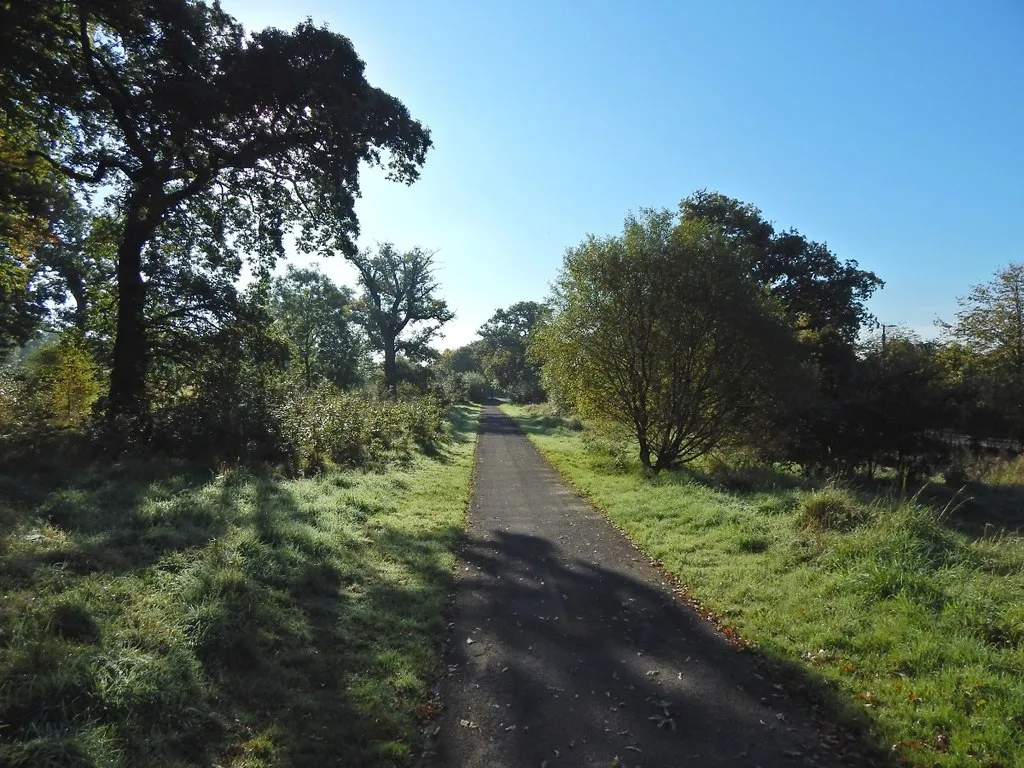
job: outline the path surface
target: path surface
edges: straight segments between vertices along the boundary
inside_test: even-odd
[[[734,649],[707,623],[675,599],[655,568],[607,521],[569,489],[515,425],[495,407],[482,411],[467,547],[458,564],[452,646],[441,691],[444,708],[434,765],[467,768],[557,768],[561,766],[840,766],[812,719],[744,655]]]

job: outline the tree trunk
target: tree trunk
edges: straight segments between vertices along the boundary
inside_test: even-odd
[[[652,467],[651,458],[651,453],[649,445],[645,437],[639,438],[639,459],[645,474],[653,474],[657,471]]]
[[[384,338],[384,380],[385,386],[388,391],[393,393],[397,385],[397,362],[396,343],[394,338]]]
[[[142,278],[142,251],[150,234],[137,215],[129,214],[118,252],[116,275],[118,288],[116,330],[113,352],[108,408],[108,416],[140,417],[145,414],[146,402],[145,382],[148,364],[148,353],[145,335],[145,284]]]

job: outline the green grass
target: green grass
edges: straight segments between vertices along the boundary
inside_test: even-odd
[[[833,705],[848,722],[867,720],[874,737],[913,766],[1014,766],[1024,764],[1024,540],[1014,531],[970,535],[967,531],[985,527],[955,525],[958,512],[926,503],[924,495],[908,499],[830,487],[816,488],[788,473],[750,470],[725,478],[712,462],[690,471],[645,478],[625,447],[553,422],[543,410],[506,407],[560,472],[689,589],[705,605],[768,659],[801,667],[821,691],[835,691]],[[988,490],[979,487],[970,515],[984,517]],[[996,518],[1004,525],[1009,519],[1001,507]]]
[[[333,471],[308,479],[289,479],[267,472],[230,469],[215,473],[167,460],[77,461],[55,454],[7,468],[0,476],[0,766],[230,766],[403,766],[412,762],[446,624],[455,546],[462,530],[470,486],[477,410],[458,409],[451,443],[381,472]]]

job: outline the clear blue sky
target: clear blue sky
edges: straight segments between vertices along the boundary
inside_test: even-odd
[[[566,249],[587,234],[616,232],[627,212],[643,206],[674,207],[683,196],[705,187],[757,204],[779,227],[793,226],[881,276],[887,285],[870,303],[879,319],[933,335],[933,319],[955,313],[955,298],[1008,262],[1024,260],[1024,4],[1020,0],[720,1],[513,2],[382,0],[327,2],[320,0],[225,0],[224,6],[251,30],[269,25],[290,28],[307,16],[349,37],[366,63],[368,80],[398,97],[432,130],[434,144],[419,182],[407,189],[366,173],[358,211],[364,246],[379,241],[436,249],[443,294],[458,315],[441,346],[465,344],[497,307],[544,297]],[[324,269],[342,281],[351,280],[342,263],[321,261]]]

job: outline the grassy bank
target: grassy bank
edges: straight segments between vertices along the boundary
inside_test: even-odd
[[[472,472],[476,409],[457,409],[451,439],[428,456],[417,454],[381,472],[333,470],[307,480],[239,469],[216,473],[162,460],[126,460],[111,464],[52,456],[5,466],[0,482],[0,765],[25,767],[215,765],[233,768],[268,766],[397,766],[410,764],[419,721],[444,633],[454,548],[462,527]]]
[[[877,735],[910,765],[1012,767],[1024,763],[1024,538],[1005,527],[1024,524],[1024,487],[972,485],[972,500],[958,509],[926,501],[926,493],[910,500],[843,488],[816,488],[797,477],[765,470],[735,473],[711,462],[690,472],[644,477],[632,457],[575,424],[567,425],[537,409],[506,407],[560,472],[687,587],[707,607],[768,658],[802,665],[824,690],[835,690],[842,715],[869,722]],[[989,500],[999,501],[992,514],[1002,528],[979,524]],[[1008,516],[1007,496],[1016,495],[1016,517]]]

